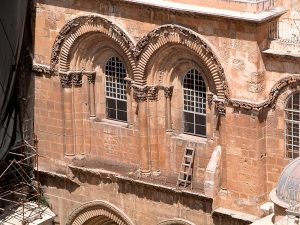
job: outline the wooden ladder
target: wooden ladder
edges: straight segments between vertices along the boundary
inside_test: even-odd
[[[196,149],[187,147],[185,150],[184,155],[182,161],[181,168],[178,177],[177,186],[180,187],[186,188],[189,184],[192,189],[192,180],[193,166],[195,151],[195,150]]]

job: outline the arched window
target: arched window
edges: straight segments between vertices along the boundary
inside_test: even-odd
[[[186,133],[206,137],[206,88],[205,83],[202,77],[197,70],[193,69],[189,70],[184,78],[183,85],[184,103],[184,107],[183,111],[184,115],[184,133]]]
[[[105,67],[106,89],[106,118],[110,119],[122,121],[127,121],[127,105],[126,86],[125,82],[126,72],[125,68],[123,64],[118,57],[113,57],[108,60]]]
[[[299,142],[300,114],[300,93],[295,93],[291,95],[290,95],[287,101],[287,102],[285,110],[285,133],[286,153],[286,157],[291,158],[295,158],[299,156]]]

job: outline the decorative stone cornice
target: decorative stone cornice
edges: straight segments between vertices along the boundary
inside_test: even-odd
[[[60,72],[59,75],[62,87],[64,88],[68,88],[72,87],[72,84],[75,87],[81,87],[82,85],[82,79],[83,75],[86,75],[88,79],[89,82],[95,82],[96,71],[69,71],[67,72]]]
[[[245,101],[230,99],[228,99],[228,104],[236,108],[248,110],[250,110],[258,113],[265,109],[270,108],[275,108],[276,101],[278,97],[283,90],[288,87],[294,87],[300,85],[300,75],[293,75],[283,78],[276,83],[271,90],[268,96],[268,99],[260,103],[249,102]]]
[[[50,67],[46,65],[39,64],[33,63],[32,70],[33,71],[37,73],[41,73],[46,75],[50,75],[56,72],[55,70],[50,69]]]

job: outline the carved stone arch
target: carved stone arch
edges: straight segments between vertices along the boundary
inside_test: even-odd
[[[216,87],[217,96],[221,99],[229,98],[229,93],[228,86],[225,75],[224,70],[218,58],[212,49],[207,41],[205,41],[203,37],[197,33],[187,28],[177,25],[169,25],[169,24],[160,27],[150,32],[137,43],[135,54],[136,57],[139,58],[138,63],[137,70],[135,74],[135,78],[136,82],[142,85],[146,83],[145,71],[148,63],[151,57],[160,49],[164,46],[171,43],[185,46],[197,54],[202,61],[203,65],[207,68],[214,83]]]
[[[135,62],[132,51],[135,47],[134,42],[127,34],[126,32],[114,23],[104,18],[97,15],[90,15],[88,16],[81,16],[74,19],[68,22],[61,30],[55,40],[52,50],[51,56],[50,69],[53,71],[59,60],[59,70],[62,72],[67,72],[69,69],[69,55],[76,40],[83,35],[89,33],[93,33],[97,32],[102,34],[108,37],[118,44],[124,52],[128,58],[130,63],[134,68]]]
[[[265,107],[269,107],[274,108],[277,104],[277,106],[280,105],[280,108],[284,108],[288,96],[293,93],[297,91],[297,86],[300,86],[300,75],[290,75],[279,80],[272,88],[269,93],[267,101],[265,103]]]
[[[101,224],[106,224],[129,225],[134,225],[134,224],[127,215],[118,208],[115,206],[105,201],[102,201],[98,200],[96,201],[88,202],[82,205],[73,211],[69,217],[68,221],[67,221],[66,225],[80,225]]]
[[[179,218],[173,218],[175,219],[166,220],[159,223],[156,225],[195,225],[195,224],[189,221]]]

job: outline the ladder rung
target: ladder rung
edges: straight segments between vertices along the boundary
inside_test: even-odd
[[[184,155],[184,157],[190,158],[194,157],[191,155]]]
[[[186,164],[188,163],[186,163],[181,164],[184,166],[190,166],[192,164],[190,163]]]

